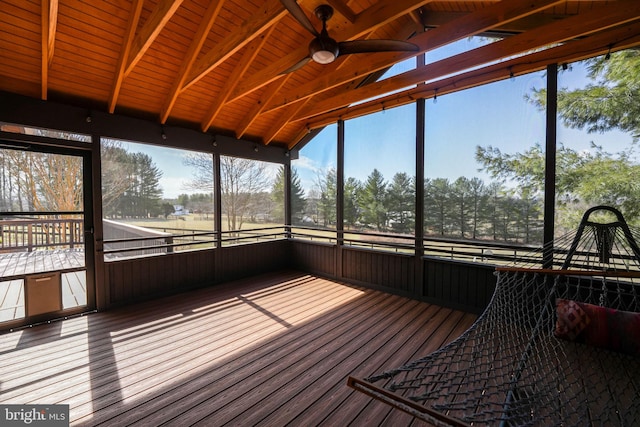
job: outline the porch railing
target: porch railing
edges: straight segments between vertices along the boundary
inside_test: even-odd
[[[82,247],[84,243],[83,219],[13,219],[11,220],[0,220],[0,253],[13,252],[30,252],[41,249],[72,249],[76,247]]]

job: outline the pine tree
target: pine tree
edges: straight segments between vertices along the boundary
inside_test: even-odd
[[[360,203],[363,220],[367,225],[374,226],[377,231],[385,231],[388,218],[387,214],[386,191],[387,186],[381,173],[375,168],[365,182],[363,188]]]
[[[399,233],[413,233],[415,228],[415,180],[403,171],[395,174],[387,190],[386,207],[391,225],[392,229]]]
[[[291,178],[291,196],[290,194],[292,221],[293,224],[301,224],[305,214],[305,205],[306,201],[299,177],[296,170],[292,167]],[[275,221],[284,222],[284,207],[285,179],[285,170],[283,165],[278,170],[274,180],[271,193],[274,204],[273,215]]]

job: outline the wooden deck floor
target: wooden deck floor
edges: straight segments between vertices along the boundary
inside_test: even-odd
[[[71,269],[84,267],[84,250],[42,250],[30,252],[10,252],[0,254],[0,277],[10,279],[19,276],[50,271],[58,269]]]
[[[346,384],[347,375],[363,376],[396,366],[432,351],[458,336],[475,320],[476,316],[371,290],[367,290],[296,272],[288,272],[262,276],[103,313],[97,313],[0,335],[0,403],[70,404],[71,425],[97,426],[220,425],[322,426],[424,425],[405,414],[350,389]]]
[[[25,317],[24,281],[22,277],[26,275],[58,270],[82,268],[84,264],[84,252],[77,250],[57,250],[51,251],[17,252],[0,254],[0,323]],[[87,305],[86,280],[85,271],[71,271],[61,274],[62,299],[63,309]]]

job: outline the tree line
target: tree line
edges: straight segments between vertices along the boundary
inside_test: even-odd
[[[486,239],[528,243],[540,241],[542,236],[542,201],[537,197],[522,199],[514,190],[495,182],[488,184],[478,178],[460,177],[452,181],[446,178],[424,179],[424,194],[425,219],[423,224],[425,235],[471,239]],[[387,182],[379,170],[375,169],[363,182],[351,177],[345,179],[344,192],[344,225],[346,229],[367,230],[405,234],[413,234],[416,226],[415,210],[416,190],[416,178],[403,172],[397,173]],[[330,169],[320,177],[306,198],[294,170],[292,174],[292,211],[294,224],[305,225],[313,224],[324,227],[333,227],[336,223],[336,169]]]

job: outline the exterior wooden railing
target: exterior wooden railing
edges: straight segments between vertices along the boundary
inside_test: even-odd
[[[76,247],[84,245],[83,219],[15,219],[13,220],[0,220],[0,252],[30,252],[40,249],[72,249]]]

